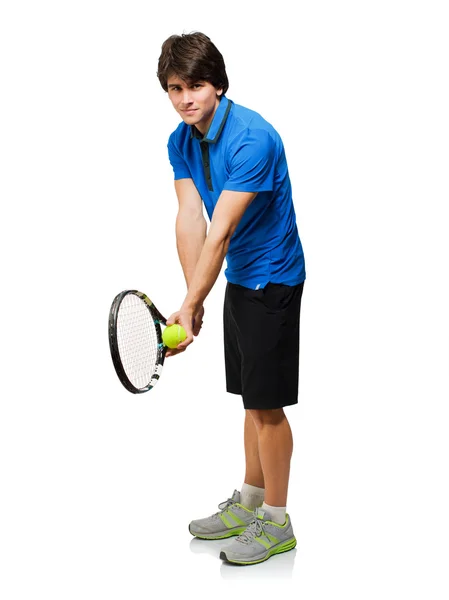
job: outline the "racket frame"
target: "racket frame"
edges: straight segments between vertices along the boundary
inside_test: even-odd
[[[166,325],[166,319],[158,310],[148,296],[137,290],[124,290],[118,294],[114,299],[111,306],[109,316],[109,342],[111,355],[115,370],[119,379],[125,388],[131,393],[138,394],[146,392],[153,388],[159,380],[163,366],[167,349],[162,340],[162,332],[160,324]],[[120,357],[117,334],[117,324],[119,311],[121,304],[125,297],[131,294],[138,296],[145,304],[153,320],[155,327],[158,345],[157,350],[156,369],[149,383],[144,387],[138,388],[131,382],[127,376]]]

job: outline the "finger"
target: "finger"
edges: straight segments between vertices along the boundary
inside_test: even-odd
[[[168,319],[167,318],[166,324],[167,326],[172,325],[178,322],[179,316],[179,311],[172,313]]]
[[[182,350],[184,351],[194,340],[193,335],[194,334],[190,332],[186,332],[187,334],[187,336],[185,340],[179,344],[178,344],[177,348],[178,350]]]
[[[170,349],[166,351],[165,357],[167,358],[168,357],[175,356],[185,351],[185,349],[178,350],[180,349],[177,348],[173,348],[175,349]]]
[[[202,325],[202,321],[196,321],[193,330],[193,334],[194,336],[198,336],[200,332]]]

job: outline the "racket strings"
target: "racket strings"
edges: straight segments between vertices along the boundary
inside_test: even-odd
[[[123,300],[120,306],[117,319],[117,336],[120,358],[127,377],[134,386],[139,389],[147,386],[156,371],[159,356],[157,331],[153,319],[147,306],[140,298],[133,294],[128,294]]]

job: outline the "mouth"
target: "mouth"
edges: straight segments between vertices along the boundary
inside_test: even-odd
[[[196,109],[185,109],[181,111],[183,112],[183,113],[187,115],[192,115],[198,110]]]

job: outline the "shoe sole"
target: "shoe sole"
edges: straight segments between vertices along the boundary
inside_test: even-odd
[[[220,559],[233,564],[242,565],[248,565],[257,564],[268,560],[271,556],[292,550],[296,546],[297,542],[296,537],[289,540],[268,550],[265,556],[259,559],[251,561],[241,561],[232,559],[227,557],[225,551],[220,551]]]
[[[217,534],[209,534],[195,533],[191,530],[189,525],[189,531],[191,535],[200,539],[209,540],[218,540],[240,535],[242,533],[245,531],[247,526],[244,527],[234,528],[228,531]]]

